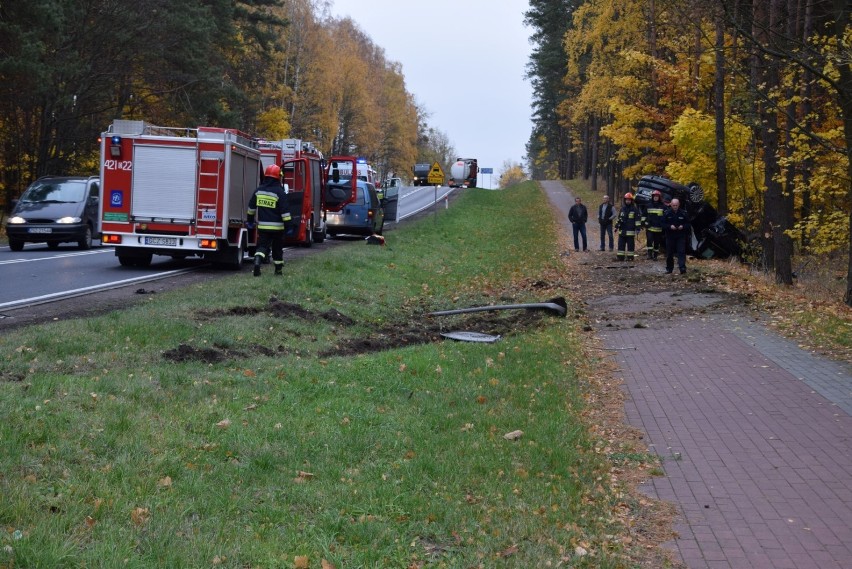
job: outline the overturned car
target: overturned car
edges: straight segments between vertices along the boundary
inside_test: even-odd
[[[747,241],[745,234],[727,220],[726,216],[719,216],[716,209],[704,199],[704,193],[700,186],[694,183],[687,186],[660,176],[646,175],[639,180],[634,199],[636,204],[643,209],[651,202],[652,192],[656,190],[661,192],[663,202],[667,204],[674,198],[678,199],[689,215],[690,221],[697,244],[692,247],[692,254],[700,258],[727,258],[733,256],[742,257]]]

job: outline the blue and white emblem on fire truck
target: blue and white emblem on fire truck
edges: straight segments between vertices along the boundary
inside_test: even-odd
[[[119,208],[123,206],[123,190],[110,190],[110,207]]]

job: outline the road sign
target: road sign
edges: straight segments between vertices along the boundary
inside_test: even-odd
[[[480,173],[483,174],[493,174],[493,168],[480,168]]]
[[[440,185],[443,184],[444,178],[444,173],[439,163],[434,162],[427,177],[427,183],[431,185],[434,184]]]

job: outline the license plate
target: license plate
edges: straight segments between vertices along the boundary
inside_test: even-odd
[[[48,234],[52,233],[52,228],[44,227],[30,227],[27,231],[32,234],[32,233],[43,234]]]
[[[159,237],[145,237],[144,241],[146,245],[169,246],[177,246],[177,238]]]

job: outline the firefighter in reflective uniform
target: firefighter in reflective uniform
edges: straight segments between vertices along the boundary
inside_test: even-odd
[[[264,170],[264,177],[260,186],[256,189],[249,202],[247,213],[249,227],[256,225],[258,231],[257,248],[255,253],[253,275],[261,276],[261,263],[271,254],[275,269],[274,275],[283,275],[283,243],[286,226],[291,221],[286,194],[281,183],[281,171],[279,165],[271,164]]]
[[[641,227],[642,214],[640,209],[634,203],[632,194],[629,192],[624,195],[624,201],[616,221],[615,228],[618,233],[617,253],[616,257],[618,261],[622,261],[627,260],[632,261],[635,257],[635,239]]]
[[[646,227],[646,238],[647,242],[646,247],[648,259],[657,259],[660,249],[664,242],[663,221],[663,217],[665,210],[665,205],[662,201],[662,193],[658,190],[653,190],[652,195],[651,202],[646,206],[644,226]]]

